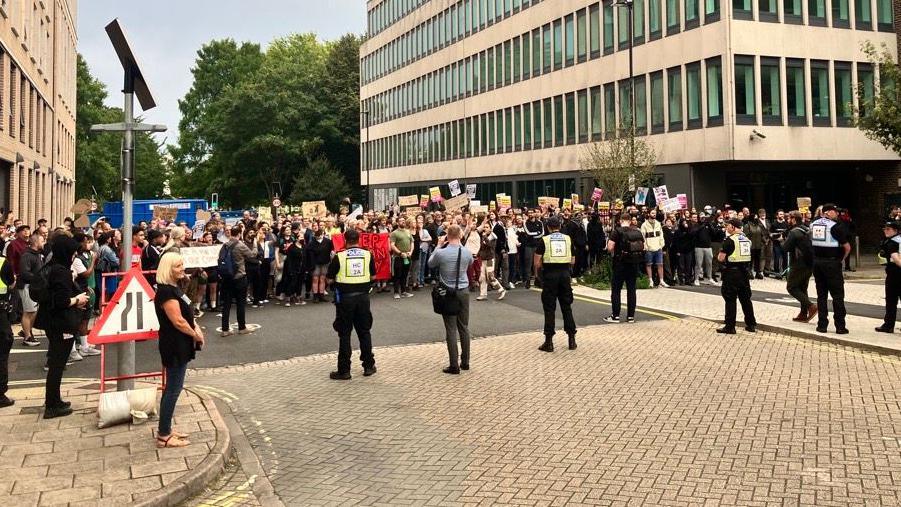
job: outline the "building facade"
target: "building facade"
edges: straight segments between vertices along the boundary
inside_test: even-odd
[[[76,0],[0,0],[0,207],[10,220],[18,218],[33,226],[39,218],[46,218],[53,224],[60,224],[74,203],[75,175],[76,56]]]
[[[361,48],[362,181],[371,180],[373,203],[379,206],[439,183],[447,196],[447,182],[476,183],[483,202],[501,191],[513,196],[514,205],[535,205],[538,195],[590,194],[594,183],[580,172],[579,160],[586,143],[607,140],[628,123],[634,110],[637,133],[646,138],[658,154],[657,179],[673,193],[686,193],[694,206],[730,204],[793,210],[796,196],[838,202],[860,215],[879,217],[887,204],[901,200],[898,157],[854,128],[851,121],[858,112],[857,86],[868,96],[879,92],[879,67],[869,63],[860,46],[867,41],[887,48],[897,60],[898,46],[892,0],[710,0],[634,0],[632,32],[629,28],[630,5],[584,0],[374,0],[369,2],[369,38]],[[635,108],[630,106],[630,34]]]

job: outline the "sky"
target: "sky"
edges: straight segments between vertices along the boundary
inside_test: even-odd
[[[177,138],[177,128],[180,117],[178,102],[190,88],[192,83],[191,71],[199,48],[209,40],[226,38],[260,43],[264,49],[273,39],[293,33],[314,32],[323,40],[333,40],[348,32],[362,34],[365,30],[365,0],[259,0],[252,2],[237,0],[156,0],[152,1],[120,0],[79,0],[77,13],[78,51],[84,56],[93,75],[106,85],[109,93],[108,105],[122,107],[122,87],[123,71],[104,29],[111,20],[119,18],[157,104],[155,109],[142,113],[136,99],[136,114],[143,114],[146,123],[165,124],[170,129],[158,138],[172,144]]]

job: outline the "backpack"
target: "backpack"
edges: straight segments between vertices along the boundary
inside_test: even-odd
[[[40,305],[45,305],[50,303],[51,299],[49,285],[49,278],[50,266],[49,262],[45,262],[34,274],[28,286],[28,292],[29,296],[32,300]]]
[[[237,266],[233,254],[233,247],[225,243],[220,250],[217,264],[219,276],[226,279],[233,279],[237,272]]]
[[[621,236],[623,239],[623,244],[621,248],[622,259],[629,262],[640,262],[644,260],[645,244],[641,231],[631,227],[621,229]]]

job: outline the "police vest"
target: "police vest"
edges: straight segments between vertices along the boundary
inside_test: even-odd
[[[890,255],[887,250],[884,246],[877,255],[877,258],[880,265],[887,265]],[[901,253],[901,233],[885,240],[887,242],[894,242],[898,244],[897,248],[899,253]],[[2,263],[0,263],[0,267],[2,267]]]
[[[752,242],[741,233],[733,233],[730,237],[734,245],[734,249],[727,259],[729,264],[747,263],[751,261],[751,250]]]
[[[366,250],[358,248],[353,248],[338,253],[339,271],[336,278],[336,282],[342,284],[360,284],[369,283],[371,279],[370,267],[371,253]]]
[[[835,248],[840,246],[839,242],[832,235],[832,229],[836,224],[836,222],[824,217],[813,222],[810,227],[811,241],[813,247],[830,248]]]
[[[8,292],[8,288],[5,282],[0,277],[0,295],[6,295]],[[2,267],[3,267],[6,261],[6,257],[0,257],[0,271],[2,271]]]
[[[543,264],[569,264],[572,262],[571,243],[570,237],[559,232],[555,232],[542,238],[544,243],[544,253],[542,258]]]

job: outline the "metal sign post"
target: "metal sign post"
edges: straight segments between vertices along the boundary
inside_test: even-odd
[[[92,125],[91,132],[123,132],[123,142],[121,165],[123,216],[122,234],[123,238],[123,270],[130,270],[132,261],[132,254],[131,250],[133,219],[134,163],[134,132],[163,132],[167,130],[166,125],[154,125],[134,123],[134,97],[136,93],[143,110],[146,111],[156,106],[155,102],[143,77],[137,61],[131,49],[124,32],[116,18],[104,28],[105,29],[124,69],[124,123]],[[135,354],[134,341],[117,344],[117,374],[121,377],[133,376],[135,372]],[[134,380],[129,378],[117,382],[117,390],[127,390],[134,388]]]

